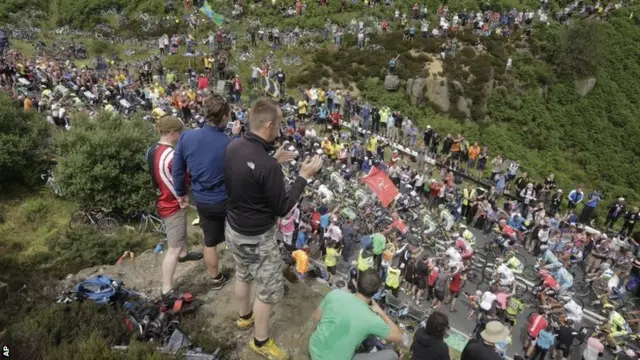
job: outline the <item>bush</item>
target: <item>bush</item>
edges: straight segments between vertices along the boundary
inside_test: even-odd
[[[69,197],[84,207],[101,207],[114,210],[124,214],[134,213],[150,207],[155,199],[149,176],[145,156],[146,151],[157,139],[150,124],[136,117],[130,119],[102,112],[94,121],[87,118],[75,118],[73,131],[59,134],[55,140],[58,157],[56,175]]]
[[[49,152],[48,139],[50,135],[50,127],[42,115],[35,112],[26,113],[20,108],[6,95],[0,95],[0,170],[0,190],[6,193],[9,188],[24,187],[32,187],[41,182],[40,173],[46,165],[45,157]]]

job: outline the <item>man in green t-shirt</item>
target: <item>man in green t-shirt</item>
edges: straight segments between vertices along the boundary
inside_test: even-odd
[[[357,290],[356,294],[337,289],[327,294],[314,314],[314,319],[318,322],[315,330],[310,339],[309,349],[312,360],[365,360],[370,358],[368,353],[356,354],[358,347],[368,336],[372,335],[384,340],[398,344],[402,344],[402,333],[398,327],[371,298],[378,291],[382,282],[374,270],[368,270],[360,273],[357,283]],[[397,360],[398,356],[393,350],[389,349],[370,354],[381,360]]]
[[[374,265],[377,270],[379,270],[382,258],[383,253],[386,248],[386,240],[385,236],[381,233],[376,233],[372,235],[373,252],[374,258]]]

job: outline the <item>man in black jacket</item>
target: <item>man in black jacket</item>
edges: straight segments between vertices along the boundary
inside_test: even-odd
[[[225,152],[224,169],[229,199],[226,232],[226,238],[232,250],[236,266],[236,279],[235,292],[239,310],[238,327],[244,329],[252,327],[255,319],[254,336],[249,345],[253,351],[269,359],[288,359],[287,355],[269,336],[269,321],[272,305],[278,302],[284,294],[284,285],[282,273],[282,259],[276,240],[276,219],[289,213],[299,200],[309,179],[318,172],[322,164],[321,159],[316,156],[303,162],[298,177],[287,192],[285,188],[284,176],[279,163],[291,161],[296,154],[279,149],[273,157],[269,154],[278,135],[283,116],[277,102],[267,99],[261,99],[251,109],[249,117],[252,129],[244,137],[232,143]],[[251,296],[251,282],[255,282],[255,299],[252,312]]]
[[[435,311],[429,316],[425,327],[420,327],[416,332],[414,336],[414,340],[411,346],[412,356],[412,360],[432,359],[433,360],[450,360],[449,349],[443,339],[449,328],[449,322],[447,316],[439,311]]]
[[[607,218],[604,224],[604,228],[613,228],[615,224],[618,220],[625,212],[625,199],[620,196],[615,203],[611,204],[607,216]]]

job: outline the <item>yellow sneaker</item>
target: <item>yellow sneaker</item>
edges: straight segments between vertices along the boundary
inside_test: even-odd
[[[240,329],[247,329],[253,326],[254,324],[254,318],[253,313],[250,318],[245,320],[239,317],[238,316],[237,323],[237,327]]]
[[[257,347],[254,342],[254,338],[250,342],[250,348],[256,353],[264,357],[269,360],[288,360],[289,358],[285,351],[280,348],[274,341],[271,337],[266,344],[261,347]]]

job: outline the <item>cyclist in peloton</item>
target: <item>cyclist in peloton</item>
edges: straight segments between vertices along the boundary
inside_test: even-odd
[[[443,223],[445,231],[450,231],[453,226],[455,222],[455,218],[454,217],[444,204],[442,204],[438,206],[438,208],[440,210],[440,214],[439,218],[442,223]]]
[[[462,262],[467,262],[471,260],[473,256],[474,252],[472,245],[463,234],[461,237],[459,233],[453,233],[451,238],[455,240],[454,245],[461,255]],[[464,230],[467,231],[469,230]]]
[[[468,229],[466,225],[460,223],[459,227],[459,231],[463,232],[462,233],[462,237],[466,243],[472,247],[474,246],[476,242],[474,234]]]
[[[524,268],[524,264],[515,256],[515,252],[513,251],[508,251],[505,255],[505,260],[506,258],[505,265],[515,274],[522,274]]]
[[[499,245],[502,251],[503,252],[507,251],[511,243],[515,242],[517,236],[516,232],[512,227],[508,225],[506,220],[503,219],[498,222],[498,227],[494,228],[494,232],[496,232],[500,235],[493,239],[494,242]]]
[[[608,322],[600,327],[608,334],[606,339],[609,345],[613,348],[615,353],[622,351],[619,345],[619,341],[627,335],[633,332],[632,330],[627,322],[621,314],[611,308],[609,311]]]
[[[502,258],[497,258],[496,261],[495,280],[490,281],[490,285],[493,285],[497,279],[501,288],[511,289],[514,284],[515,280],[515,276],[512,270],[507,265]]]

